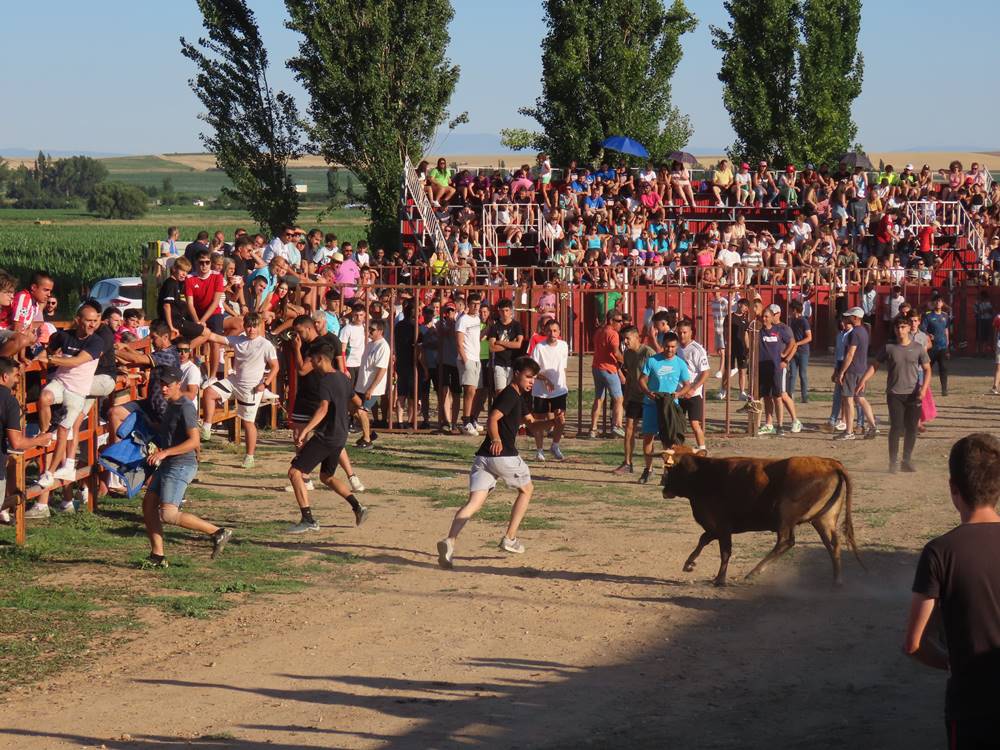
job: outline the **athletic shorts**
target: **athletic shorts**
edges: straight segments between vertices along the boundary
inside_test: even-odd
[[[344,448],[342,445],[334,445],[324,437],[314,434],[304,445],[292,461],[290,465],[305,474],[309,474],[319,465],[321,476],[332,476],[336,471],[339,464],[339,458]]]
[[[622,390],[620,377],[617,372],[612,373],[607,371],[594,368],[592,372],[595,384],[595,399],[602,399],[610,393],[611,398],[616,400],[622,398]]]
[[[223,325],[224,317],[220,312],[209,317],[206,323],[207,326],[210,331],[219,335],[223,335]]]
[[[843,377],[842,388],[842,395],[851,398],[855,397],[856,392],[861,380],[862,376],[851,372],[846,372]]]
[[[452,394],[457,395],[461,393],[461,382],[457,366],[447,364],[442,366],[443,383],[440,384],[440,388],[448,388]]]
[[[499,393],[507,387],[512,382],[513,370],[511,366],[495,365],[493,369],[494,383],[495,393]]]
[[[381,395],[374,395],[370,398],[366,400],[364,397],[364,393],[356,392],[354,393],[362,402],[362,406],[361,408],[370,413],[374,407],[381,399]]]
[[[360,366],[353,366],[355,367],[347,366],[348,374],[351,381],[352,386],[356,385]]]
[[[490,491],[495,488],[498,480],[502,479],[508,487],[516,489],[526,486],[531,482],[530,472],[528,467],[520,456],[484,456],[476,455],[472,464],[469,477],[469,492],[484,491]]]
[[[559,412],[565,412],[567,405],[567,394],[563,394],[552,398],[533,397],[533,414],[545,414]]]
[[[786,379],[787,369],[771,361],[759,361],[758,374],[759,393],[762,398],[771,398],[778,397],[785,393],[786,389]]]
[[[50,392],[53,397],[53,405],[62,404],[65,408],[66,413],[59,425],[68,430],[72,428],[76,420],[84,410],[86,406],[87,398],[83,395],[75,393],[65,388],[62,382],[58,380],[52,380],[45,387],[42,392]]]
[[[458,371],[461,385],[465,387],[482,388],[482,382],[481,362],[477,359],[471,359],[463,362],[459,359],[458,366]]]
[[[157,495],[161,504],[168,504],[180,507],[184,502],[186,490],[196,474],[198,466],[197,462],[192,456],[179,461],[171,457],[162,462],[156,469],[147,491]]]
[[[630,401],[625,404],[625,416],[627,419],[640,420],[643,418],[643,402],[639,401]]]
[[[679,399],[679,404],[681,409],[687,416],[690,422],[704,422],[704,399],[702,395],[698,395]]]
[[[180,321],[175,321],[175,329],[179,331],[181,337],[191,340],[198,338],[205,332],[205,325],[185,319]]]
[[[738,341],[735,341],[732,350],[727,350],[726,360],[730,370],[734,366],[741,370],[746,370],[748,366],[748,353],[745,345]]]
[[[715,328],[714,331],[715,347],[717,351],[726,349],[725,338],[725,334],[724,329],[719,328]]]
[[[236,389],[228,379],[210,379],[205,385],[205,389],[213,389],[225,402],[234,397],[237,405],[237,416],[242,420],[249,422],[255,421],[263,393],[254,389],[247,391]]]

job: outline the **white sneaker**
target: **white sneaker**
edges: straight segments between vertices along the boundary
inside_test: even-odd
[[[723,374],[721,369],[717,371],[716,371],[714,375],[715,379],[722,379]]]
[[[803,428],[802,422],[797,419],[793,421],[791,428],[791,433],[800,433]]]
[[[355,492],[364,492],[366,488],[359,478],[355,475],[350,475],[348,478],[351,489]]]
[[[255,464],[255,459],[253,455],[247,455],[242,463],[242,468],[245,470],[253,469]]]
[[[847,430],[846,422],[842,420],[835,423],[835,429],[840,432],[843,432]]]
[[[717,394],[716,396],[717,400],[723,401],[726,400],[727,395],[726,391],[720,390]]]
[[[46,489],[52,486],[55,482],[53,474],[48,471],[44,471],[38,478],[36,482],[37,486],[43,489]]]
[[[516,554],[522,554],[526,551],[523,545],[518,539],[509,539],[504,535],[499,544],[499,548],[504,551]]]
[[[7,509],[2,509],[4,510],[0,510],[0,525],[12,525],[13,521],[12,517],[10,513]]]
[[[75,482],[77,478],[75,462],[67,460],[54,472],[52,473],[53,479],[71,482]]]
[[[741,391],[740,396],[740,400],[743,401],[750,401],[750,395],[745,391]]]
[[[51,514],[49,506],[40,504],[36,502],[31,507],[26,510],[24,515],[26,519],[40,519],[49,518]]]
[[[206,423],[202,423],[200,430],[201,432],[201,438],[202,442],[207,442],[211,440],[212,434],[211,424]]]
[[[737,368],[733,368],[730,372],[730,378],[735,377],[739,374],[739,369]]]
[[[562,461],[566,459],[562,452],[559,444],[553,443],[550,448],[551,455],[558,461]]]
[[[56,513],[63,514],[71,514],[76,512],[75,504],[71,501],[63,501],[55,510]]]
[[[462,428],[462,430],[466,435],[473,436],[478,436],[478,431],[473,423],[466,423]]]
[[[315,489],[313,481],[310,478],[305,484],[305,490],[311,491]],[[294,489],[291,484],[284,487],[284,491],[290,493],[294,492]]]
[[[437,542],[438,559],[439,565],[444,569],[453,569],[453,562],[454,542],[450,539],[445,539]]]
[[[544,451],[541,449],[537,449],[535,453],[535,461],[542,462],[546,461]]]
[[[262,393],[261,399],[262,403],[265,402],[275,401],[279,399],[278,395],[266,388]]]
[[[476,422],[474,426],[478,435],[482,435],[485,431],[483,426]]]
[[[310,523],[305,521],[301,521],[285,530],[287,534],[303,534],[312,531],[316,532],[320,531],[320,525],[316,522]]]

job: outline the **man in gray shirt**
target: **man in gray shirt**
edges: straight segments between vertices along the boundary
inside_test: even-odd
[[[895,473],[898,468],[905,472],[916,472],[912,462],[912,452],[915,445],[922,400],[926,395],[930,377],[930,361],[925,347],[911,339],[909,318],[899,317],[894,322],[897,343],[887,345],[876,361],[870,364],[862,380],[862,388],[871,378],[880,364],[887,365],[887,389],[886,394],[890,420],[889,439],[889,471]],[[900,436],[903,438],[903,455],[901,465],[897,467]]]

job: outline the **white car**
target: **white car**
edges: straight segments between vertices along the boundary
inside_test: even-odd
[[[91,288],[89,296],[101,303],[104,310],[112,306],[121,311],[129,309],[142,309],[144,300],[142,279],[138,277],[119,277],[96,281]]]

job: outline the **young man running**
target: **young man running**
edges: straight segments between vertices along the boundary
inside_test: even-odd
[[[546,338],[535,346],[532,355],[539,366],[539,371],[533,381],[532,393],[533,397],[533,414],[538,415],[553,415],[545,420],[554,424],[550,451],[556,460],[561,461],[565,459],[559,444],[563,433],[568,389],[566,378],[566,372],[568,361],[568,345],[560,339],[560,325],[555,319],[549,319],[545,325]],[[537,427],[533,430],[536,447],[535,461],[545,462],[543,446],[545,430]]]
[[[495,399],[489,414],[484,441],[477,452],[470,471],[469,500],[455,515],[448,536],[437,544],[439,566],[446,569],[452,569],[455,542],[465,525],[481,507],[499,479],[503,479],[507,486],[518,491],[517,497],[513,505],[507,530],[499,545],[500,549],[513,554],[524,553],[524,546],[517,538],[518,528],[525,515],[532,496],[533,488],[529,469],[517,452],[516,439],[521,423],[543,430],[554,419],[536,420],[528,411],[528,399],[539,371],[539,365],[532,357],[522,356],[512,362],[512,381]]]
[[[299,452],[293,460],[288,474],[301,514],[301,521],[288,529],[288,533],[297,534],[321,530],[312,513],[304,477],[320,466],[320,480],[344,498],[354,510],[356,525],[361,525],[367,517],[367,508],[359,503],[349,486],[334,476],[348,438],[349,406],[354,397],[352,385],[348,377],[334,368],[339,352],[327,342],[310,349],[310,358],[314,368],[319,375],[316,392],[317,406],[313,415],[298,433],[295,443]],[[305,439],[312,432],[312,437]]]
[[[264,335],[263,319],[259,313],[248,313],[244,318],[244,334],[225,337],[225,341],[234,348],[233,375],[224,379],[209,379],[203,392],[204,422],[201,428],[201,438],[206,441],[211,438],[211,424],[218,403],[235,397],[237,405],[237,416],[241,421],[245,433],[246,455],[242,465],[242,469],[253,469],[255,461],[255,452],[258,434],[255,419],[265,389],[273,390],[278,373],[279,364],[275,347]]]
[[[644,469],[638,481],[643,484],[648,483],[651,473],[653,458],[653,441],[661,432],[659,399],[671,399],[675,404],[677,399],[686,397],[690,390],[691,375],[685,362],[677,354],[679,340],[675,332],[668,332],[663,336],[662,351],[648,358],[639,379],[640,387],[644,395],[642,421]],[[662,447],[665,449],[673,447],[661,438]]]
[[[643,409],[643,394],[639,381],[648,359],[656,354],[652,348],[642,343],[640,332],[635,326],[628,326],[621,331],[621,337],[625,340],[626,346],[623,368],[626,380],[625,385],[625,419],[624,458],[623,463],[612,472],[618,475],[633,474],[633,458],[637,426],[641,432]]]
[[[1000,517],[994,508],[1000,498],[1000,440],[992,434],[976,433],[959,440],[952,448],[948,460],[950,496],[962,523],[946,534],[930,541],[924,548],[917,565],[903,651],[926,666],[949,671],[945,701],[945,718],[949,748],[995,748],[1000,734],[1000,719],[996,707],[997,686],[1000,682],[1000,598]],[[942,648],[927,627],[936,608],[940,615],[946,648]]]
[[[704,422],[705,418],[704,385],[708,381],[710,366],[708,355],[703,346],[693,339],[693,323],[686,319],[677,323],[676,330],[680,345],[677,353],[687,366],[692,379],[687,396],[679,401],[681,409],[688,417],[695,440],[695,450],[706,451]]]
[[[148,462],[155,470],[143,499],[143,515],[151,550],[148,560],[154,567],[167,567],[163,542],[163,524],[170,524],[211,536],[213,548],[210,558],[214,559],[220,554],[233,534],[231,530],[210,523],[193,514],[182,512],[186,489],[197,473],[197,451],[200,446],[197,412],[193,402],[184,395],[181,389],[182,374],[177,367],[160,366],[156,375],[160,393],[167,405],[160,426],[160,448],[148,457]],[[125,408],[133,412],[142,402],[130,402]]]

